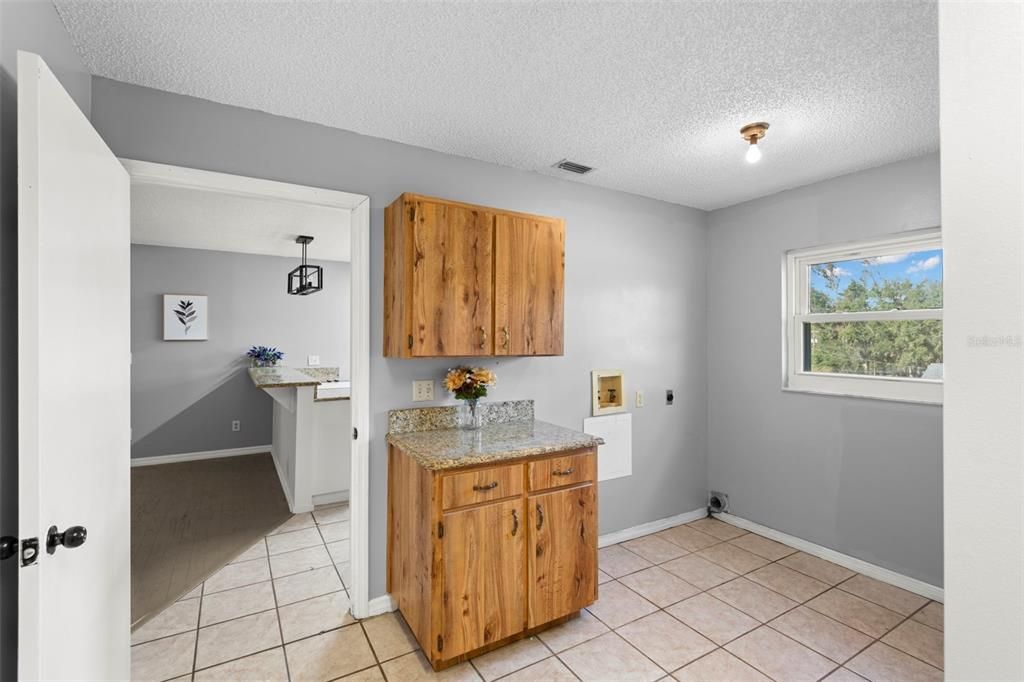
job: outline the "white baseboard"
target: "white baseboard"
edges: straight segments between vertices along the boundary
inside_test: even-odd
[[[349,490],[344,490],[330,493],[316,494],[312,496],[312,502],[314,507],[331,505],[349,501]]]
[[[397,606],[393,599],[387,594],[369,600],[367,617],[371,617],[395,611]]]
[[[867,576],[939,602],[944,602],[944,589],[939,587],[831,549],[773,529],[741,517],[726,513],[714,514],[717,519],[782,543],[811,555],[821,558]]]
[[[131,467],[165,464],[221,458],[266,453],[271,453],[271,444],[245,447],[216,450],[136,458],[131,459]]]
[[[696,510],[631,527],[599,536],[598,541],[598,547],[604,547],[647,535],[676,526],[703,518],[707,516],[706,507]]]

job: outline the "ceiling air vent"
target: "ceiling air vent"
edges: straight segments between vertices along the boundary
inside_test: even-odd
[[[586,174],[594,170],[592,167],[588,166],[565,159],[564,159],[553,165],[555,166],[552,167],[572,173],[581,175]]]

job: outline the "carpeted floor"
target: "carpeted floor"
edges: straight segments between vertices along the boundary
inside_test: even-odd
[[[136,627],[202,583],[205,579],[291,516],[271,456],[262,454],[132,468],[132,525],[131,536],[132,624]]]

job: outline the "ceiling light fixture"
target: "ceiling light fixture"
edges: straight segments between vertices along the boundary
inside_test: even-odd
[[[308,295],[322,290],[323,286],[322,266],[307,265],[307,245],[313,241],[313,236],[298,236],[296,242],[302,246],[302,260],[300,265],[288,274],[288,293],[294,295]]]
[[[749,142],[749,147],[745,156],[748,163],[755,163],[760,160],[762,155],[757,142],[764,137],[769,126],[767,122],[756,122],[745,125],[740,129],[740,133],[743,138]]]

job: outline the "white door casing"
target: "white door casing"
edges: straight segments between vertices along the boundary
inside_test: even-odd
[[[129,176],[39,56],[18,52],[18,256],[19,536],[40,539],[37,563],[19,568],[19,676],[23,679],[126,679],[130,677],[130,326]],[[46,550],[47,529],[53,524],[61,531],[77,524],[87,528],[87,541],[76,549],[57,547],[51,555]]]

